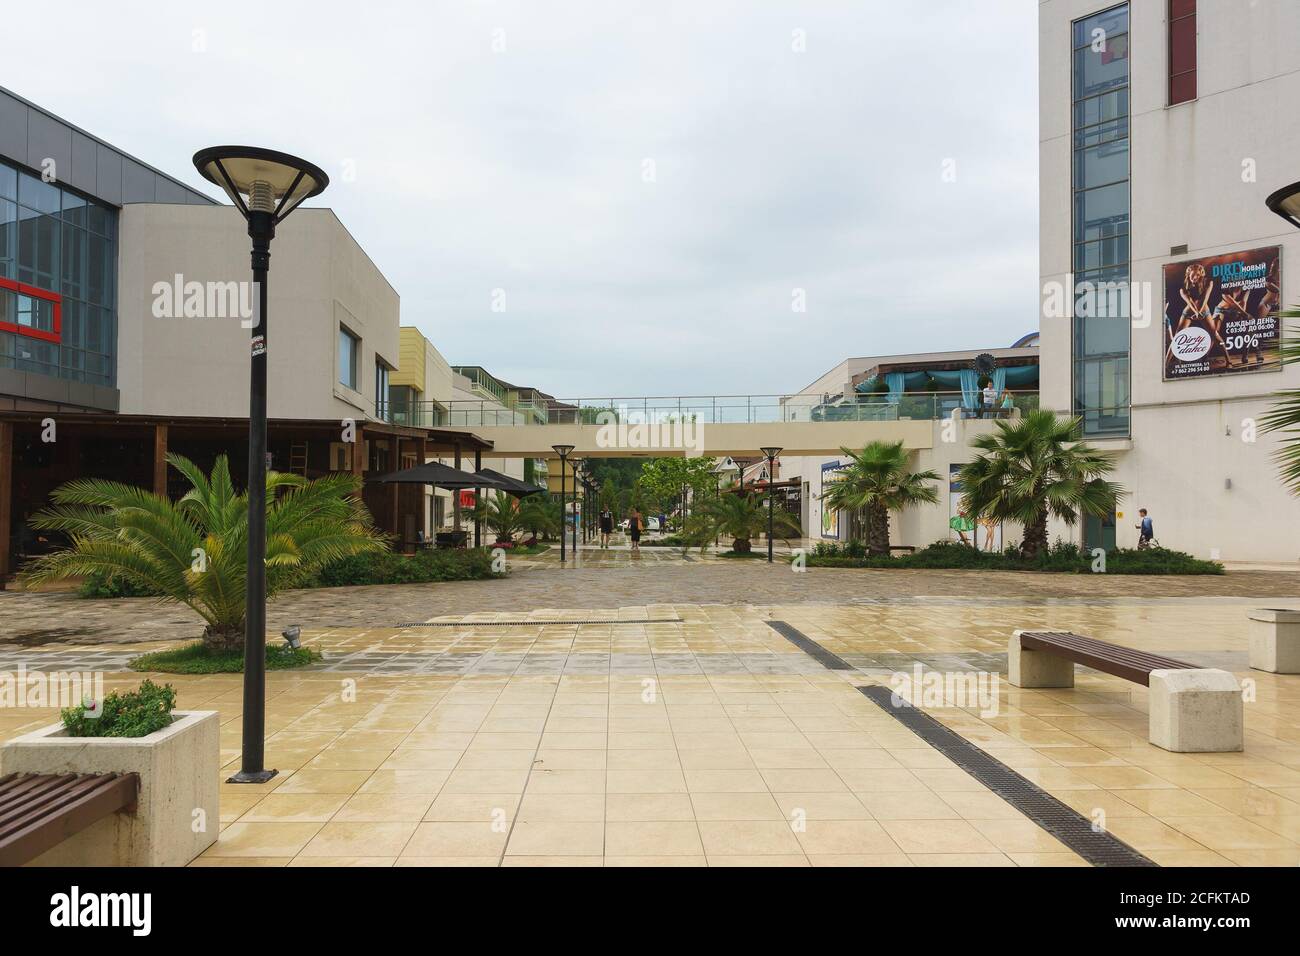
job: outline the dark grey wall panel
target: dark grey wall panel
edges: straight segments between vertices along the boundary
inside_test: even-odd
[[[94,195],[97,183],[97,159],[99,147],[94,139],[78,131],[72,131],[72,162],[71,171],[64,175],[64,180],[74,187]]]
[[[0,87],[0,156],[41,173],[46,158],[55,160],[58,180],[115,206],[128,202],[218,204],[216,200],[131,157],[110,145],[15,94]]]
[[[28,110],[28,143],[26,165],[45,174],[51,159],[55,165],[51,171],[54,178],[62,180],[66,174],[70,174],[72,165],[71,128],[40,112]]]

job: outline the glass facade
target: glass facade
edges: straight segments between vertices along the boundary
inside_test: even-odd
[[[117,209],[89,199],[6,162],[0,160],[0,367],[35,372],[70,380],[108,386],[116,386],[116,269]]]
[[[358,366],[360,352],[360,340],[345,329],[339,328],[338,354],[339,364],[338,377],[339,383],[356,391],[359,383]]]
[[[1072,60],[1072,214],[1075,303],[1073,326],[1073,412],[1083,418],[1085,435],[1124,436],[1129,432],[1130,377],[1130,321],[1128,304],[1130,211],[1129,176],[1129,61],[1128,5],[1124,4],[1074,22]],[[1099,289],[1120,289],[1119,295],[1100,294]]]

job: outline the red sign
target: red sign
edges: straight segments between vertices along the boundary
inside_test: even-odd
[[[462,489],[459,493],[459,499],[460,507],[465,508],[473,508],[475,504],[475,491],[468,489]]]

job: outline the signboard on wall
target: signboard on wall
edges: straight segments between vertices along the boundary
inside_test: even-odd
[[[1280,321],[1271,314],[1281,307],[1281,247],[1272,246],[1166,264],[1163,268],[1164,298],[1164,338],[1163,379],[1167,381],[1247,372],[1280,371]]]
[[[830,506],[823,497],[821,500],[821,538],[826,539],[833,539],[838,540],[840,536],[840,516],[838,510]],[[832,484],[843,477],[843,472],[847,465],[839,461],[822,463],[821,470],[821,489],[824,496]]]

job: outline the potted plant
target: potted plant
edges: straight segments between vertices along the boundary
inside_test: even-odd
[[[62,710],[60,722],[9,741],[0,748],[0,776],[15,773],[59,774],[134,773],[140,777],[136,812],[116,813],[101,819],[38,857],[34,864],[57,866],[182,866],[191,861],[216,841],[220,828],[219,801],[220,742],[217,711],[176,711],[172,685],[160,686],[146,679],[136,691],[110,693],[100,700]]]

